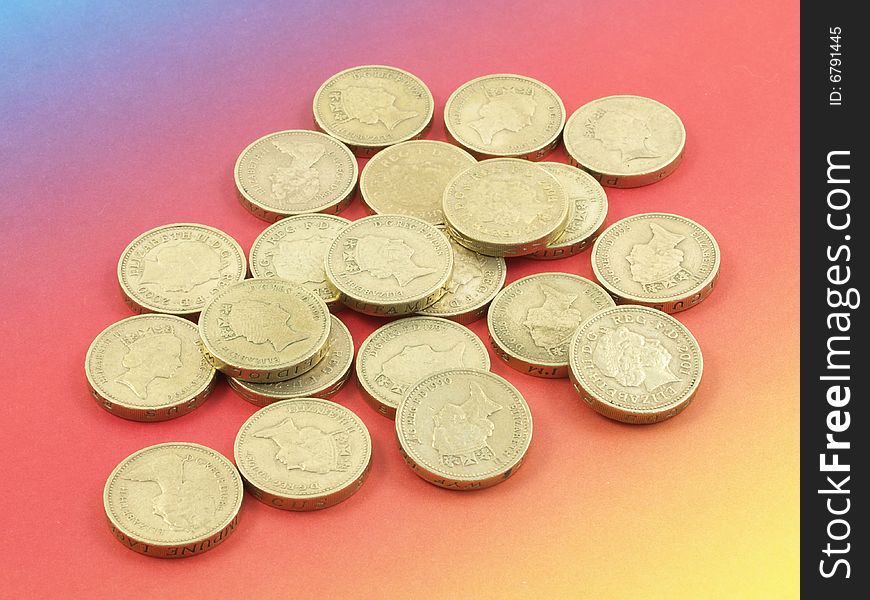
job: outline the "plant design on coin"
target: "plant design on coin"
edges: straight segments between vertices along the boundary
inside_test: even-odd
[[[216,509],[214,498],[217,494],[217,483],[213,478],[203,477],[201,472],[204,468],[196,464],[190,456],[169,453],[155,456],[143,461],[122,478],[129,481],[152,483],[159,488],[160,493],[152,497],[151,501],[154,514],[158,516],[173,530],[188,532],[194,532],[199,529],[214,516]]]
[[[468,398],[461,404],[445,403],[433,417],[434,425],[432,446],[439,452],[441,463],[446,467],[477,464],[483,461],[491,461],[495,456],[487,442],[496,427],[489,417],[504,407],[489,399],[481,387],[475,383],[470,383],[468,391]]]
[[[523,373],[539,377],[558,378],[569,376],[568,347],[573,335],[583,321],[600,310],[614,306],[614,302],[604,289],[587,279],[566,273],[550,272],[527,276],[508,285],[492,301],[487,320],[491,343],[498,356],[513,368]]]
[[[543,305],[530,307],[522,324],[527,328],[535,344],[539,347],[544,349],[553,357],[564,356],[567,352],[567,344],[584,317],[583,313],[572,306],[577,299],[579,295],[563,293],[549,285],[541,284],[540,289],[544,297]]]
[[[626,259],[630,265],[631,276],[633,280],[641,284],[646,292],[654,293],[675,287],[681,282],[692,279],[698,279],[681,266],[686,255],[676,246],[686,238],[672,233],[657,223],[649,223],[652,235],[650,242],[640,244],[635,244]]]
[[[434,349],[428,344],[408,346],[404,346],[401,351],[384,361],[381,366],[381,371],[375,380],[377,384],[399,394],[404,395],[408,387],[426,375],[450,368],[460,368],[465,366],[463,359],[466,349],[465,342],[457,342],[453,347],[440,351]]]
[[[346,439],[342,439],[340,430],[337,436],[312,426],[297,427],[290,416],[275,426],[268,427],[253,433],[254,437],[271,439],[278,448],[275,459],[291,471],[296,469],[313,473],[325,474],[330,471],[347,470],[348,464],[340,458],[347,455]]]

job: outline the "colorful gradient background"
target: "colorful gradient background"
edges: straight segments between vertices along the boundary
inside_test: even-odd
[[[2,597],[348,597],[789,598],[798,595],[799,149],[799,15],[797,2],[564,1],[541,3],[378,1],[365,3],[311,2],[116,3],[50,2],[0,5],[0,220],[2,364],[6,375],[0,442],[4,483],[0,496]],[[203,222],[231,233],[246,250],[266,224],[246,213],[235,199],[232,168],[240,149],[268,131],[312,127],[311,101],[316,88],[335,71],[365,63],[391,64],[414,72],[430,86],[439,109],[429,138],[445,139],[440,110],[451,91],[466,80],[488,73],[515,72],[541,79],[559,92],[569,113],[595,97],[628,92],[657,98],[679,113],[688,131],[686,159],[672,177],[646,188],[609,191],[610,222],[638,212],[669,211],[695,218],[715,234],[722,249],[722,283],[708,300],[677,317],[694,332],[704,351],[705,373],[696,401],[679,417],[654,426],[632,427],[604,419],[580,403],[567,382],[525,377],[494,361],[493,370],[516,384],[532,407],[535,432],[526,463],[511,481],[483,492],[455,493],[426,484],[405,467],[395,447],[393,424],[365,405],[352,380],[336,398],[362,416],[374,439],[373,469],[360,493],[339,506],[311,514],[281,513],[247,497],[235,535],[215,551],[179,562],[150,559],[125,550],[107,531],[102,504],[104,479],[122,458],[145,445],[178,440],[201,442],[231,456],[235,432],[254,409],[221,383],[209,401],[190,416],[156,425],[127,422],[102,411],[88,395],[82,364],[89,343],[105,326],[130,315],[118,292],[115,263],[126,244],[147,228],[178,221]],[[592,277],[588,253],[556,262],[510,261],[508,282],[537,271],[562,270]],[[344,312],[358,347],[378,321]],[[358,198],[344,216],[363,216]],[[485,321],[471,326],[485,340]]]

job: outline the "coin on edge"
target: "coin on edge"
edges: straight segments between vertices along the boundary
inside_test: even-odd
[[[329,311],[325,304],[316,294],[288,281],[274,279],[249,279],[227,288],[209,302],[200,314],[199,329],[206,358],[219,370],[229,376],[246,381],[261,382],[281,381],[299,376],[311,369],[327,354],[330,326]]]
[[[564,232],[545,248],[528,256],[534,259],[556,259],[574,255],[588,248],[603,230],[608,208],[606,193],[597,180],[586,172],[574,166],[552,162],[542,162],[537,164],[556,177],[568,197],[569,205],[574,208]]]
[[[454,262],[452,249],[446,235],[434,226],[415,218],[399,215],[373,215],[353,222],[338,234],[327,252],[325,267],[328,280],[340,291],[342,302],[356,311],[375,316],[396,316],[414,313],[432,304],[443,295],[452,275]]]
[[[440,224],[444,222],[442,203],[443,192],[450,180],[461,171],[476,163],[475,158],[457,146],[440,141],[430,140],[414,140],[394,145],[376,154],[365,166],[360,177],[360,194],[367,207],[375,214],[400,214],[415,217],[432,224]]]
[[[506,380],[487,371],[472,369],[453,369],[432,375],[414,385],[399,405],[396,414],[396,431],[403,458],[416,474],[430,483],[445,488],[462,490],[481,489],[503,482],[515,473],[524,459],[532,438],[532,415],[526,402],[518,390]]]
[[[473,368],[486,370],[490,369],[490,360],[485,345],[471,330],[460,324],[436,317],[412,317],[394,321],[374,331],[361,345],[356,367],[358,384],[366,401],[381,414],[390,418],[395,418],[396,408],[405,394],[416,382],[433,373],[452,368]]]
[[[127,305],[136,313],[160,313],[194,317],[207,302],[226,287],[244,279],[247,273],[245,255],[238,243],[226,233],[208,226],[189,223],[178,223],[158,227],[141,234],[128,245],[120,257],[117,270],[120,286]]]
[[[674,111],[658,101],[643,97],[630,95],[619,95],[597,99],[578,108],[567,121],[564,134],[564,145],[572,163],[590,173],[605,186],[624,188],[637,187],[654,183],[670,175],[683,160],[686,137],[685,127]]]
[[[430,127],[434,111],[434,100],[427,86],[417,77],[403,70],[388,66],[368,65],[350,68],[333,75],[319,88],[314,97],[313,108],[315,123],[320,130],[347,144],[356,155],[362,157],[371,156],[385,147],[419,137]]]
[[[112,534],[126,547],[139,553],[160,558],[177,558],[191,556],[210,550],[225,540],[236,528],[243,495],[242,480],[236,467],[220,453],[202,445],[184,442],[169,442],[144,448],[125,458],[111,473],[104,488],[104,506]]]
[[[571,381],[583,400],[599,413],[614,420],[639,424],[654,423],[674,416],[687,407],[694,397],[702,376],[703,360],[698,342],[687,328],[674,318],[662,312],[644,306],[620,306],[597,313],[584,322],[571,341],[570,350]]]
[[[625,218],[609,226],[597,239],[592,249],[592,267],[597,280],[622,304],[637,304],[659,309],[667,313],[675,313],[695,306],[712,292],[719,276],[721,256],[716,240],[704,227],[686,217],[665,213],[644,213]]]
[[[565,230],[569,216],[569,205],[567,196],[555,177],[534,163],[518,159],[501,158],[482,161],[460,173],[449,183],[443,198],[445,219],[449,234],[464,246],[481,254],[507,257],[531,254],[545,248]]]
[[[305,130],[288,130],[269,134],[255,141],[245,148],[236,161],[234,175],[240,203],[255,216],[269,222],[274,222],[288,216],[310,213],[338,213],[350,203],[357,183],[358,167],[355,157],[345,144],[323,133]]]
[[[490,302],[503,287],[506,278],[507,268],[505,258],[483,255],[468,249],[449,237],[454,256],[454,269],[452,279],[448,284],[444,295],[433,304],[416,313],[425,316],[442,317],[464,325],[474,322],[485,315]]]
[[[560,97],[548,86],[530,77],[508,74],[497,74],[476,78],[460,86],[448,99],[444,111],[445,126],[450,137],[479,158],[508,157],[539,160],[556,147],[565,122],[566,112]]]
[[[234,449],[235,460],[251,494],[269,506],[286,510],[306,511],[327,508],[347,499],[359,490],[369,472],[372,452],[371,438],[365,424],[350,409],[326,400],[314,398],[301,398],[276,402],[257,411],[242,426],[236,438]]]
[[[328,354],[315,365],[312,369],[301,375],[288,380],[271,383],[252,383],[229,377],[228,383],[242,398],[255,405],[262,407],[280,400],[305,397],[331,398],[343,386],[350,374],[354,356],[353,340],[348,329],[334,314],[331,318],[331,325],[328,343],[329,349]]]
[[[490,306],[487,322],[491,343],[497,355],[511,367],[524,374],[547,378],[564,378],[569,376],[568,351],[571,338],[583,321],[598,311],[615,306],[607,292],[595,283],[577,275],[553,272],[536,274],[514,281],[499,293]]]
[[[130,317],[109,326],[98,335],[88,349],[85,360],[86,375],[93,396],[100,406],[112,414],[135,421],[162,421],[185,415],[203,403],[213,388],[215,381],[215,370],[204,357],[200,349],[200,337],[196,325],[183,318],[170,315],[148,314]]]
[[[332,309],[339,305],[339,292],[328,282],[324,268],[324,260],[328,247],[343,228],[350,224],[349,220],[334,215],[313,214],[289,217],[269,226],[255,239],[250,252],[250,269],[254,278],[280,278],[302,286],[317,294]]]

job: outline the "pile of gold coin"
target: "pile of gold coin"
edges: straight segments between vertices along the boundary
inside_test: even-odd
[[[329,78],[313,95],[315,131],[292,129],[261,136],[240,152],[234,175],[239,201],[253,215],[269,223],[253,243],[248,258],[231,236],[210,226],[188,223],[168,224],[138,235],[121,254],[117,274],[124,300],[136,314],[110,326],[97,336],[86,355],[85,370],[92,395],[107,412],[136,421],[160,421],[186,415],[205,401],[223,372],[231,388],[258,409],[238,428],[233,462],[207,447],[187,442],[157,444],[132,453],[109,475],[103,501],[113,535],[128,548],[149,556],[180,557],[201,553],[223,542],[236,528],[244,487],[254,498],[279,509],[303,511],[326,508],[351,497],[362,486],[371,467],[372,441],[362,418],[333,400],[354,370],[361,394],[376,413],[395,420],[397,450],[414,473],[433,485],[462,491],[484,488],[509,479],[523,463],[532,438],[532,410],[515,384],[490,372],[490,350],[466,325],[486,316],[492,354],[520,373],[543,378],[569,378],[580,398],[601,415],[627,423],[653,423],[685,410],[699,387],[703,363],[699,344],[672,314],[697,305],[711,293],[719,276],[720,252],[711,233],[687,217],[663,213],[637,214],[605,227],[608,205],[605,187],[633,187],[654,183],[671,174],[682,160],[686,131],[676,114],[658,101],[636,96],[613,96],[587,102],[566,119],[565,105],[553,89],[529,77],[507,74],[481,76],[459,86],[444,104],[446,135],[453,143],[419,138],[431,127],[436,101],[418,77],[394,67],[372,65],[350,68]],[[547,269],[504,286],[512,256],[554,261],[590,249],[595,282],[571,273]],[[364,340],[354,361],[354,340],[339,316],[347,308],[374,318],[393,317]],[[370,216],[353,221],[337,216],[353,199],[357,190]],[[562,139],[572,164],[540,162]],[[356,157],[371,157],[361,170]]]

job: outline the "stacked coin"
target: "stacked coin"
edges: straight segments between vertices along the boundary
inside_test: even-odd
[[[312,368],[301,375],[287,380],[268,383],[260,383],[244,381],[233,377],[228,378],[230,386],[244,399],[258,406],[264,406],[280,400],[307,397],[332,398],[344,384],[350,374],[354,355],[353,339],[348,329],[338,318],[332,315],[327,354]]]
[[[359,490],[369,472],[372,450],[370,435],[362,421],[351,410],[326,400],[311,397],[278,402],[260,409],[243,424],[236,438],[234,452],[236,462],[249,490],[255,498],[271,506],[285,510],[308,511],[332,506],[348,498]]]
[[[374,316],[395,316],[411,314],[430,306],[443,295],[453,273],[453,253],[447,237],[433,225],[412,217],[397,215],[375,215],[355,221],[340,232],[328,249],[325,264],[327,279],[341,292],[341,301],[354,310]]]
[[[435,225],[444,223],[442,204],[443,191],[453,177],[476,162],[471,155],[459,148],[445,142],[430,140],[415,140],[397,144],[378,153],[367,163],[360,176],[360,195],[370,211],[379,214],[400,214],[415,217]]]
[[[320,130],[348,145],[357,156],[371,156],[388,146],[420,137],[430,126],[434,112],[434,100],[428,88],[420,79],[405,71],[393,67],[377,65],[369,65],[351,68],[340,72],[329,78],[316,92],[313,105],[315,123]]]
[[[686,131],[679,117],[668,107],[654,100],[638,96],[624,95],[606,97],[587,103],[576,110],[567,121],[564,134],[565,147],[572,163],[589,172],[604,185],[623,188],[643,186],[659,181],[673,172],[682,160],[686,137]]]
[[[445,293],[435,303],[417,312],[421,315],[446,318],[466,325],[479,319],[485,315],[490,302],[502,288],[506,278],[507,268],[505,258],[482,255],[466,248],[450,237],[450,243],[453,250],[454,264],[452,279],[447,285]]]
[[[409,389],[396,411],[396,431],[401,450],[406,462],[418,476],[435,485],[449,489],[468,490],[486,488],[502,482],[514,474],[520,466],[530,445],[532,433],[532,417],[528,406],[519,391],[503,378],[489,372],[473,369],[452,369],[435,374],[423,379]]]
[[[682,411],[692,400],[701,380],[703,361],[699,345],[687,328],[674,318],[660,311],[642,306],[619,306],[596,313],[583,323],[571,340],[570,349],[571,380],[583,400],[599,413],[612,419],[630,423],[654,423],[671,417]]]
[[[196,326],[188,320],[171,315],[147,314],[127,318],[110,326],[98,335],[88,350],[85,361],[86,375],[94,397],[100,405],[112,414],[136,421],[162,421],[187,414],[204,402],[214,386],[215,370],[206,360],[199,348],[200,338]]]
[[[555,177],[540,167],[527,161],[508,158],[501,158],[482,161],[460,173],[450,183],[444,193],[443,204],[445,220],[449,234],[466,247],[481,254],[506,257],[528,255],[544,249],[564,232],[570,217],[568,197]]]
[[[509,157],[539,160],[556,147],[565,122],[565,110],[562,101],[551,88],[533,78],[509,74],[497,74],[480,77],[461,85],[447,100],[444,111],[445,125],[449,136],[456,142],[480,158],[499,157]]]
[[[266,228],[255,240],[250,250],[250,267],[253,278],[281,278],[306,288],[316,294],[332,309],[340,306],[338,290],[327,281],[324,265],[324,261],[328,248],[340,231],[350,224],[348,220],[333,215],[315,214],[305,214],[291,217],[281,220]]]
[[[571,208],[569,221],[563,233],[544,248],[530,255],[529,258],[542,259],[556,259],[574,255],[588,248],[598,236],[604,227],[608,207],[606,193],[600,184],[589,174],[575,167],[561,163],[541,162],[540,166],[556,177],[566,194]]]
[[[132,241],[122,253],[117,269],[120,286],[128,306],[136,313],[153,312],[192,317],[199,313],[208,301],[228,286],[245,279],[246,263],[244,253],[238,243],[222,231],[200,224],[180,223],[162,226],[145,232]]]
[[[300,130],[290,130],[269,134],[251,143],[240,155],[235,165],[235,180],[241,204],[254,215],[272,223],[287,216],[307,213],[338,213],[351,201],[357,183],[358,165],[350,149],[340,141],[319,132]]]
[[[392,419],[398,405],[407,392],[416,382],[433,373],[450,368],[474,368],[488,370],[490,366],[489,356],[483,342],[468,328],[448,320],[432,317],[413,317],[394,321],[376,330],[361,344],[356,367],[358,384],[364,397],[375,410]]]
[[[330,327],[329,312],[324,302],[315,294],[288,281],[274,279],[249,279],[229,287],[213,298],[200,314],[199,329],[207,359],[219,370],[230,376],[244,381],[261,382],[283,381],[300,375],[312,369],[327,353]]]
[[[682,311],[698,304],[712,292],[719,276],[720,254],[717,242],[705,228],[688,218],[666,213],[647,213],[632,216],[614,223],[604,231],[595,243],[592,254],[592,265],[596,278],[619,302],[649,306],[670,313]]]
[[[199,444],[179,442],[170,442],[144,448],[125,458],[111,473],[104,488],[104,507],[112,533],[125,547],[146,555],[164,558],[177,558],[191,556],[210,550],[225,540],[236,529],[243,493],[242,480],[236,467],[220,453]]]
[[[541,273],[520,279],[510,284],[495,297],[489,311],[487,321],[491,342],[496,352],[508,365],[522,373],[539,377],[554,378],[568,377],[568,346],[573,335],[582,322],[597,312],[615,305],[605,290],[585,278],[565,273]]]

